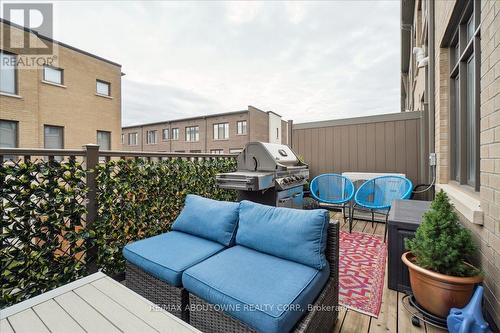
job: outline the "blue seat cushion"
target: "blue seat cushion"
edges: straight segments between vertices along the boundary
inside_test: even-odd
[[[322,209],[310,210],[304,210],[285,208],[278,208],[247,201],[241,201],[240,206],[239,224],[236,236],[236,244],[250,248],[285,259],[290,260],[307,265],[319,270],[323,269],[327,263],[325,255],[326,241],[329,218],[328,211]]]
[[[126,260],[155,277],[171,285],[179,287],[182,286],[182,274],[184,270],[219,252],[224,248],[221,244],[202,238],[190,235],[182,232],[172,231],[128,244],[123,248],[123,254]]]
[[[189,194],[186,198],[184,207],[172,226],[172,230],[180,231],[211,240],[226,246],[230,246],[234,241],[238,219],[239,207],[239,203],[214,200],[195,195]]]
[[[320,271],[305,265],[266,254],[241,246],[236,245],[221,252],[186,270],[183,275],[183,285],[190,292],[208,302],[217,306],[225,312],[252,327],[262,332],[288,332],[297,323],[320,293],[328,278],[329,274],[328,264]]]

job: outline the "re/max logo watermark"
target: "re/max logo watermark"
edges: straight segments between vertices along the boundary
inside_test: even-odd
[[[2,25],[2,42],[1,49],[8,53],[15,54],[16,58],[3,58],[1,66],[17,66],[18,68],[27,67],[31,68],[46,65],[54,65],[57,57],[54,53],[54,44],[52,40],[53,32],[53,5],[50,3],[4,3],[2,7],[2,16],[5,21]],[[4,64],[3,61],[9,61],[9,63]]]

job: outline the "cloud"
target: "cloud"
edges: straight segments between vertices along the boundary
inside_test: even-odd
[[[258,15],[261,8],[261,3],[257,2],[226,2],[226,13],[228,21],[235,24],[241,24],[250,22]]]
[[[123,82],[122,93],[127,98],[127,114],[123,121],[123,126],[166,120],[189,117],[195,115],[203,115],[207,113],[213,113],[222,108],[215,100],[211,100],[191,90],[187,90],[162,84],[149,84],[127,80]]]
[[[297,2],[293,1],[295,2],[288,2],[285,4],[285,8],[288,15],[288,18],[292,23],[297,24],[303,21],[305,17],[307,9],[307,3],[305,2]]]
[[[123,77],[122,114],[124,124],[170,119],[187,116],[244,109],[249,105],[275,111],[296,122],[312,121],[390,112],[398,112],[400,99],[399,47],[399,1],[273,2],[193,2],[113,1],[107,2],[55,1],[55,38],[67,43],[122,64],[127,75]]]

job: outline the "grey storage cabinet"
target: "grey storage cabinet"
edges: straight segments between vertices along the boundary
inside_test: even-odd
[[[401,292],[407,292],[411,291],[408,269],[401,259],[402,254],[406,252],[404,242],[405,238],[413,238],[418,227],[422,220],[422,216],[430,207],[430,201],[406,200],[395,200],[392,204],[390,213],[388,219],[388,288],[394,290]]]

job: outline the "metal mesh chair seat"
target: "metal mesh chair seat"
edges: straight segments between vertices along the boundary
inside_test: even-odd
[[[406,178],[398,176],[382,176],[380,177],[374,178],[367,181],[360,186],[355,195],[355,200],[356,204],[367,208],[379,210],[384,209],[389,209],[393,200],[398,199],[408,199],[411,195],[413,186],[411,181]]]
[[[374,221],[374,212],[381,212],[385,213],[385,223],[384,240],[385,242],[387,227],[387,220],[392,201],[398,199],[409,199],[412,193],[413,185],[411,181],[404,177],[387,175],[389,176],[381,176],[368,180],[361,185],[356,192],[354,198],[355,202],[351,210],[350,231],[352,227],[352,220],[354,216],[354,211],[358,205],[362,210],[368,210],[372,212],[372,226]]]
[[[310,187],[310,191],[313,198],[320,202],[330,204],[344,204],[352,200],[354,193],[354,186],[350,179],[341,175],[331,173],[333,174],[323,174],[315,177],[311,182]]]

